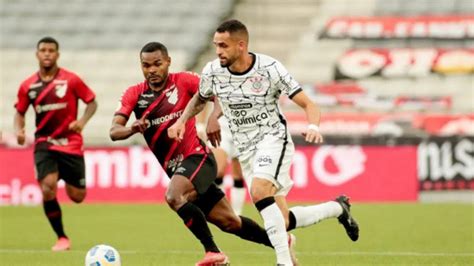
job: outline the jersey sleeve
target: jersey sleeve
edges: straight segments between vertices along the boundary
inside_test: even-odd
[[[14,106],[18,113],[23,114],[25,114],[30,104],[30,100],[28,96],[27,88],[22,84],[19,89],[18,92],[17,96],[17,100]]]
[[[138,95],[135,89],[135,87],[130,87],[123,93],[119,102],[119,105],[115,113],[115,115],[119,115],[123,116],[128,119],[133,111],[138,100]]]
[[[200,79],[198,74],[194,72],[186,72],[186,80],[187,86],[186,86],[190,95],[192,96],[198,92],[199,88]]]
[[[208,63],[204,68],[201,75],[200,79],[199,90],[199,94],[201,98],[208,99],[214,96],[212,85],[212,80],[213,78],[211,66],[211,63]]]
[[[95,98],[95,94],[84,82],[80,77],[76,76],[74,76],[73,83],[73,88],[75,93],[78,98],[80,98],[83,102],[88,103],[92,102]]]
[[[284,93],[289,96],[290,99],[302,90],[302,89],[299,83],[292,77],[284,66],[278,61],[276,61],[275,68],[276,73],[275,74],[276,83],[278,88]]]

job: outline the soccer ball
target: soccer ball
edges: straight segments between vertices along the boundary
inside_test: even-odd
[[[85,266],[121,266],[121,260],[118,251],[114,248],[107,245],[101,244],[93,247],[87,252],[85,259]]]

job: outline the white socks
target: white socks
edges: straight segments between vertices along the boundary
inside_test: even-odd
[[[309,226],[310,225],[315,224],[325,219],[338,217],[343,213],[343,209],[339,203],[334,201],[330,201],[325,203],[309,206],[296,206],[289,209],[294,215],[296,219],[296,228]]]
[[[239,188],[233,187],[232,186],[230,195],[231,201],[231,205],[233,209],[237,215],[241,215],[242,213],[243,206],[246,198],[246,189],[244,188]]]
[[[264,221],[264,227],[266,231],[272,245],[273,245],[277,258],[277,264],[289,265],[293,265],[291,259],[288,242],[288,235],[286,231],[285,221],[283,216],[280,210],[275,202],[260,210],[260,213]]]

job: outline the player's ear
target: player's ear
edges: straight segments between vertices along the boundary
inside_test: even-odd
[[[244,40],[239,40],[238,45],[240,51],[245,51],[246,43]]]

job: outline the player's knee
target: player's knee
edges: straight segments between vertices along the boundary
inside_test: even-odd
[[[47,201],[52,200],[55,198],[56,198],[56,189],[54,185],[45,184],[41,184],[41,188],[42,192],[43,200]]]
[[[169,191],[168,190],[165,196],[165,199],[170,208],[171,208],[176,211],[186,203],[186,202],[183,196],[182,195],[178,195]]]
[[[250,193],[252,200],[254,203],[258,202],[263,199],[268,197],[271,196],[266,190],[255,186],[252,186]]]
[[[76,203],[80,203],[83,202],[86,196],[86,192],[85,191],[83,192],[75,193],[72,195],[70,195],[70,199],[74,202]]]

